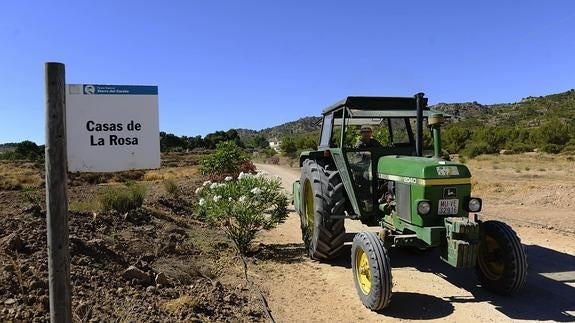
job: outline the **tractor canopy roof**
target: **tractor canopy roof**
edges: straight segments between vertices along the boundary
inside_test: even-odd
[[[331,115],[334,120],[334,125],[341,125],[345,110],[346,123],[349,125],[374,124],[379,124],[385,118],[415,118],[417,114],[417,102],[416,97],[380,97],[358,96],[350,96],[325,109],[322,113],[323,116]],[[423,112],[424,119],[430,115],[439,112],[431,110],[427,105],[428,99],[424,97],[422,98]]]
[[[411,111],[415,112],[417,110],[416,99],[415,97],[379,97],[357,96],[350,96],[326,108],[322,113],[324,115],[334,112],[341,111],[345,108],[348,108],[349,110],[358,112],[363,111]],[[428,98],[423,98],[424,111],[429,109],[427,105]]]

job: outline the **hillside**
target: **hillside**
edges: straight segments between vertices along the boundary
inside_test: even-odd
[[[245,141],[248,138],[258,135],[264,136],[267,140],[274,139],[281,139],[281,137],[288,135],[306,134],[319,130],[321,126],[318,122],[322,119],[318,117],[307,116],[294,121],[288,122],[277,126],[263,129],[258,131],[247,129],[235,129],[238,133],[241,139]]]
[[[5,144],[0,144],[0,153],[8,151],[12,151],[16,149],[17,144],[15,143],[3,143]]]
[[[455,121],[460,121],[472,119],[476,120],[480,124],[485,124],[495,126],[507,126],[514,125],[526,127],[533,127],[538,125],[553,118],[557,118],[569,122],[575,119],[575,90],[572,89],[566,92],[544,96],[534,97],[527,97],[516,103],[508,103],[489,105],[483,105],[476,102],[458,103],[438,103],[431,108],[444,112],[453,116]]]
[[[544,96],[523,98],[520,102],[485,105],[475,102],[451,103],[439,103],[429,107],[453,116],[453,122],[474,120],[477,125],[486,125],[499,126],[516,125],[526,127],[535,127],[555,117],[567,122],[575,121],[575,89],[566,92]],[[279,138],[288,135],[306,134],[320,129],[320,117],[305,117],[297,120],[257,131],[248,129],[235,129],[242,139],[252,136],[261,135],[268,139]]]

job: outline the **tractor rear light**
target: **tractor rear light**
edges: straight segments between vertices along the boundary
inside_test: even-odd
[[[479,198],[469,198],[467,205],[468,211],[471,212],[477,212],[481,211],[482,205],[482,200]]]
[[[417,202],[417,210],[418,214],[422,215],[426,215],[430,213],[431,207],[430,202],[426,200],[422,200]]]

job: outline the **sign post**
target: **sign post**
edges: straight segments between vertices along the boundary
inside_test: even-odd
[[[66,133],[65,84],[65,66],[61,63],[45,63],[46,102],[45,181],[46,182],[47,234],[49,280],[50,322],[72,322],[71,309],[70,264],[68,218]]]

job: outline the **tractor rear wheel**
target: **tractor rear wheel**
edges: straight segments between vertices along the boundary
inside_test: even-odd
[[[345,198],[344,191],[339,172],[335,170],[331,171],[320,165],[316,161],[308,159],[304,161],[302,168],[302,173],[300,181],[301,185],[301,202],[303,206],[300,213],[302,236],[307,252],[312,259],[331,259],[337,256],[339,251],[343,247],[345,232],[344,219],[331,219],[330,214],[342,215],[344,210]]]
[[[516,234],[507,224],[497,221],[487,221],[482,223],[482,228],[483,236],[479,247],[479,251],[476,268],[477,275],[484,287],[498,294],[508,295],[513,293],[520,289],[524,284],[526,279],[527,266],[526,257],[523,247],[519,238]]]
[[[351,260],[354,283],[358,294],[363,304],[372,310],[377,311],[386,307],[390,302],[392,291],[392,278],[390,261],[383,243],[379,238],[377,234],[372,232],[359,232],[354,238],[351,251]]]

